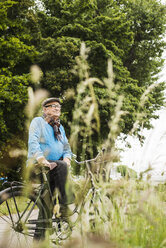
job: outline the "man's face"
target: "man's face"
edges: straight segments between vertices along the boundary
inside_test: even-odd
[[[61,104],[60,106],[59,102],[54,102],[56,101],[49,103],[48,102],[44,108],[43,106],[43,110],[44,114],[57,118],[59,118],[61,113]]]

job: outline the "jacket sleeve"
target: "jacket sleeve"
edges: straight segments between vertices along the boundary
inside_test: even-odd
[[[29,157],[35,157],[33,158],[37,159],[41,157],[44,156],[44,155],[40,147],[41,133],[41,127],[40,120],[36,118],[34,118],[31,123],[30,125],[29,132],[28,149]]]
[[[70,160],[72,156],[72,152],[70,146],[70,145],[66,136],[65,131],[62,125],[63,139],[63,146],[64,144],[63,153],[63,158],[70,158]]]

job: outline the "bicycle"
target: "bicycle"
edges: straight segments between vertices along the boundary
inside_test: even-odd
[[[0,233],[0,237],[1,243],[4,241],[6,247],[18,247],[16,248],[23,247],[25,244],[27,248],[32,246],[34,236],[38,233],[44,237],[45,235],[49,235],[51,242],[56,244],[60,241],[66,239],[71,235],[73,227],[74,227],[79,216],[79,212],[84,205],[83,202],[79,206],[72,202],[70,208],[70,221],[62,216],[58,216],[52,213],[53,206],[52,205],[53,202],[45,170],[42,170],[43,182],[35,187],[33,185],[31,190],[27,190],[28,186],[26,183],[15,182],[4,182],[9,185],[9,187],[0,192],[0,228],[4,229]],[[90,162],[96,161],[100,154],[100,151],[97,156],[93,159],[82,161],[80,162],[75,159],[75,162],[80,165],[85,163],[87,168],[88,174],[88,179],[91,172],[89,165]]]

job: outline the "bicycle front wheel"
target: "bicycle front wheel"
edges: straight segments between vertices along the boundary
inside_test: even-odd
[[[9,188],[1,192],[0,193],[0,238],[2,247],[6,247],[10,248],[11,247],[20,248],[25,246],[27,248],[32,246],[33,239],[35,235],[39,240],[45,234],[46,226],[46,216],[44,208],[39,198],[38,201],[34,195],[26,196],[23,192],[23,187],[15,186],[16,187]]]

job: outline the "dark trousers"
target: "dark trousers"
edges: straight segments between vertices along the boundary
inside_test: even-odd
[[[66,194],[65,187],[67,176],[67,163],[63,161],[57,160],[59,161],[54,161],[58,164],[57,165],[54,169],[49,171],[47,175],[48,177],[49,182],[52,195],[53,195],[56,188],[58,189],[60,194],[59,199],[60,204],[66,204],[67,200]]]
[[[47,167],[41,167],[37,165],[35,165],[34,170],[31,172],[30,179],[32,182],[43,183],[44,181],[43,175],[41,170],[43,170],[43,168],[47,176],[47,178],[52,195],[54,195],[54,192],[56,188],[58,189],[60,194],[59,198],[60,204],[65,204],[67,200],[65,188],[65,186],[67,178],[67,163],[61,160],[57,160],[55,161],[48,161],[51,162],[49,163],[54,162],[58,165],[52,170],[51,170]]]

